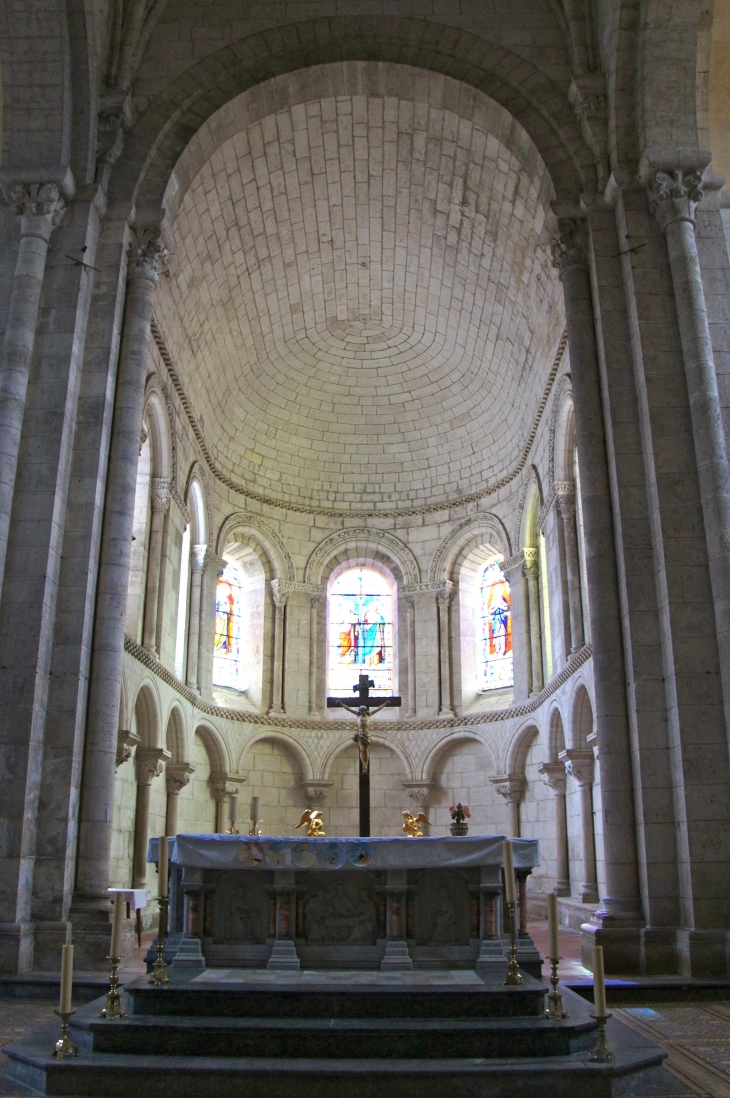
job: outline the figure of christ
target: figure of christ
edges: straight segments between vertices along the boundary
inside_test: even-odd
[[[361,768],[361,773],[367,773],[369,769],[370,749],[371,740],[370,733],[370,718],[388,706],[391,702],[387,701],[371,711],[367,706],[351,707],[341,702],[339,706],[354,715],[358,718],[358,731],[353,737],[353,742],[358,742]]]

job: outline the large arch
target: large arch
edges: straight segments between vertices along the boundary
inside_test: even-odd
[[[278,742],[289,752],[294,756],[301,770],[300,776],[302,781],[311,780],[318,776],[316,772],[317,768],[315,760],[305,743],[289,732],[278,728],[261,728],[250,738],[241,750],[238,761],[239,770],[245,768],[245,759],[255,745],[262,740],[272,740]]]
[[[185,729],[185,719],[180,705],[175,701],[170,708],[166,723],[165,746],[171,757],[171,762],[176,764],[190,761],[188,757],[189,753]]]
[[[571,709],[570,734],[570,748],[583,749],[587,747],[587,738],[592,734],[594,727],[593,707],[588,689],[585,683],[579,680],[574,687]]]
[[[487,514],[478,514],[463,520],[445,536],[434,553],[429,570],[429,582],[442,584],[450,579],[454,580],[453,572],[459,559],[478,545],[486,543],[493,547],[495,551],[507,558],[512,554],[510,538],[504,523],[495,515]]]
[[[136,729],[142,748],[162,748],[161,708],[157,684],[155,680],[150,677],[145,679],[140,686],[135,699],[134,710]]]
[[[540,730],[534,720],[527,723],[517,731],[510,743],[507,754],[507,774],[524,778],[527,757],[530,749],[540,735]]]
[[[194,732],[205,746],[209,761],[211,773],[226,775],[231,772],[231,760],[226,742],[218,730],[210,722],[197,722]]]
[[[272,526],[258,516],[248,512],[236,512],[228,517],[220,527],[217,538],[217,553],[222,556],[229,545],[234,542],[246,545],[256,552],[264,566],[267,579],[274,579],[292,582],[296,579],[294,564],[290,553],[284,541]]]
[[[399,586],[420,583],[420,568],[414,555],[404,543],[389,533],[373,528],[342,529],[329,535],[313,551],[305,568],[305,583],[324,584],[337,566],[350,560],[366,563],[370,561],[381,564],[392,571]]]

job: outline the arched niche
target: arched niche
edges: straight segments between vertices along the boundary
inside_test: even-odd
[[[570,748],[583,749],[588,746],[587,740],[594,730],[594,722],[593,707],[588,689],[582,681],[576,684],[573,695],[571,711],[570,734]]]
[[[485,739],[466,729],[450,733],[432,751],[424,766],[424,775],[435,783],[429,795],[429,818],[431,822],[430,835],[449,835],[450,806],[459,802],[469,807],[471,814],[470,831],[476,834],[507,834],[508,811],[489,779],[497,773],[496,751]]]
[[[370,757],[371,835],[376,836],[402,836],[403,810],[413,811],[413,802],[409,800],[402,783],[410,778],[407,762],[396,750],[382,739],[373,737]],[[328,779],[333,783],[325,805],[326,815],[325,819],[333,835],[346,837],[359,835],[358,787],[359,783],[359,750],[349,737],[334,753],[327,770]]]
[[[560,753],[565,750],[566,744],[563,719],[559,708],[556,704],[552,709],[550,713],[548,735],[548,757],[547,762],[554,763],[558,762]]]
[[[134,707],[134,730],[139,737],[141,745],[146,748],[158,748],[162,746],[160,711],[159,699],[156,688],[151,681],[142,684],[138,691]]]
[[[308,774],[311,764],[304,749],[290,737],[274,731],[262,735],[249,744],[242,756],[240,765],[245,767],[248,777],[244,796],[258,796],[260,801],[260,816],[265,834],[301,836],[305,829],[297,832],[296,828],[308,803],[302,785]],[[241,817],[248,816],[248,806],[241,805]]]
[[[165,745],[173,763],[181,763],[189,761],[186,757],[187,749],[185,731],[185,721],[179,705],[173,704],[168,716],[166,726]]]

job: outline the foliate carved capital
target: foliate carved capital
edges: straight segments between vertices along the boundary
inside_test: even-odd
[[[588,233],[586,221],[570,218],[559,218],[556,233],[552,244],[551,253],[552,265],[558,272],[561,277],[571,268],[588,268]]]
[[[431,793],[435,784],[433,780],[420,780],[416,781],[406,780],[401,783],[409,798],[415,802],[419,807],[423,808]]]
[[[171,480],[167,478],[162,478],[152,477],[150,484],[150,495],[152,511],[165,513],[169,507],[171,496]]]
[[[127,275],[129,279],[144,278],[156,284],[161,274],[167,273],[170,257],[170,253],[163,243],[159,228],[146,229],[134,234],[129,246]]]
[[[211,772],[209,779],[209,783],[212,797],[217,802],[225,801],[233,794],[239,793],[239,786],[247,781],[247,775],[229,775],[223,772]]]
[[[59,225],[65,211],[65,203],[55,183],[23,184],[17,183],[10,186],[4,197],[15,214],[21,218],[21,234],[39,235],[48,240],[54,228]]]
[[[275,579],[270,582],[270,587],[274,603],[277,608],[284,608],[287,604],[290,591],[283,581]]]
[[[191,571],[194,573],[202,573],[205,567],[207,551],[207,545],[203,544],[191,545]]]
[[[179,795],[182,789],[189,784],[191,774],[196,770],[191,764],[187,763],[174,764],[168,763],[165,768],[166,790],[168,794]]]
[[[135,755],[135,776],[138,784],[150,784],[152,780],[162,774],[164,760],[169,759],[169,755],[163,748],[147,748],[137,747]]]
[[[562,761],[555,763],[543,763],[538,768],[538,772],[542,777],[544,782],[552,791],[555,795],[562,795],[566,794],[567,778],[565,765]]]
[[[537,548],[525,547],[523,550],[524,569],[527,576],[536,576],[538,572],[539,551]]]
[[[593,751],[589,749],[569,749],[560,753],[559,760],[564,763],[567,773],[574,777],[580,786],[591,785],[593,781],[595,760]]]
[[[576,509],[576,491],[574,482],[561,481],[555,482],[554,487],[556,497],[561,514],[566,517],[575,515]]]
[[[696,171],[685,174],[681,171],[656,171],[648,185],[650,208],[663,231],[674,221],[687,221],[694,224],[696,205],[703,199],[704,192],[702,188],[703,180],[702,174]]]
[[[324,802],[328,798],[334,781],[318,780],[307,780],[301,782],[301,787],[307,801],[311,807],[316,807]]]
[[[495,786],[496,791],[503,799],[509,803],[519,803],[523,798],[526,788],[526,780],[524,776],[516,775],[502,775],[504,776],[490,777],[490,783]]]
[[[436,599],[439,606],[447,608],[453,592],[453,587],[454,585],[452,581],[446,581],[440,589],[436,591]]]
[[[129,760],[132,756],[133,748],[140,743],[140,737],[129,730],[120,729],[118,733],[116,756],[116,768]]]

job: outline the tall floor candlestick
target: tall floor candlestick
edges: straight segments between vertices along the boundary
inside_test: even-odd
[[[504,982],[505,985],[519,986],[523,984],[523,978],[519,970],[517,959],[516,932],[516,919],[515,906],[514,902],[507,901],[506,904],[510,938],[510,956],[507,975]]]
[[[54,1011],[61,1019],[61,1035],[54,1048],[55,1059],[62,1060],[65,1055],[78,1055],[78,1049],[71,1041],[69,1037],[69,1020],[74,1012],[72,1005],[73,953],[74,948],[72,944],[65,944],[62,948],[62,960],[59,1009]]]
[[[603,949],[600,945],[593,948],[594,1009],[594,1016],[598,1025],[597,1042],[589,1054],[588,1060],[595,1062],[606,1062],[613,1061],[615,1057],[608,1043],[605,1030],[607,1021],[611,1016],[607,1009],[603,957]]]
[[[557,894],[553,892],[547,895],[548,930],[549,934],[549,956],[551,967],[551,974],[550,978],[551,990],[548,994],[548,1004],[545,1017],[552,1020],[561,1020],[569,1016],[562,1003],[562,997],[558,989],[559,982],[558,967],[560,958],[559,947],[559,932]]]
[[[167,965],[164,961],[164,948],[168,925],[168,905],[169,901],[168,892],[168,838],[163,836],[159,838],[158,873],[159,893],[158,900],[158,920],[157,953],[153,968],[149,978],[149,982],[156,985],[163,985],[171,983]]]
[[[121,950],[122,932],[125,900],[123,892],[115,892],[114,897],[114,902],[110,957],[111,966],[110,979],[110,987],[106,997],[106,1004],[100,1015],[108,1020],[115,1020],[126,1016],[126,1012],[122,1009],[120,996],[118,990],[118,968],[121,958]]]

